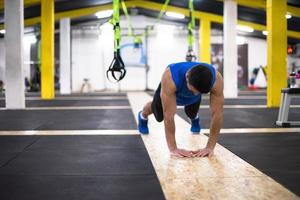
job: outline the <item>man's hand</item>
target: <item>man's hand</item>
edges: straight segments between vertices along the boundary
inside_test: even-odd
[[[214,155],[214,153],[213,149],[207,147],[205,148],[194,151],[191,152],[193,153],[192,156],[195,157],[203,157],[207,156],[210,157]]]
[[[189,157],[187,158],[193,157],[193,155],[192,151],[190,151],[183,149],[179,149],[177,148],[173,150],[170,150],[171,156],[179,157],[183,158],[184,157]]]

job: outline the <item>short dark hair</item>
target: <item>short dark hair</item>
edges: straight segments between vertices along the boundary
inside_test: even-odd
[[[212,84],[213,75],[211,70],[206,66],[200,64],[191,68],[188,72],[187,77],[189,84],[191,84],[195,89],[201,93],[206,93],[210,92],[213,82]]]

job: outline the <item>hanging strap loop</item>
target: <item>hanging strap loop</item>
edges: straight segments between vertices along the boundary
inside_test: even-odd
[[[118,51],[114,52],[114,58],[111,63],[108,70],[107,69],[106,75],[109,81],[110,80],[112,82],[109,77],[109,73],[111,73],[112,76],[117,82],[122,80],[125,77],[126,73],[125,66],[123,61],[120,55],[119,49]]]
[[[126,71],[124,63],[120,55],[120,45],[121,33],[120,28],[119,9],[119,0],[113,0],[113,14],[112,23],[114,27],[114,57],[106,73],[107,78],[111,81],[109,77],[110,72],[114,80],[118,82],[122,80],[125,76],[126,75]]]

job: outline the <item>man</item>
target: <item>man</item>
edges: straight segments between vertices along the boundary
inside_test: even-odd
[[[172,156],[183,157],[197,157],[212,156],[213,152],[222,123],[223,119],[223,106],[224,102],[223,89],[223,80],[221,74],[216,71],[211,65],[205,63],[191,62],[182,62],[169,65],[163,74],[160,84],[154,95],[153,101],[148,102],[139,114],[138,130],[143,134],[148,134],[149,132],[147,124],[148,120],[147,118],[152,112],[158,122],[164,121],[166,138],[169,150]],[[177,105],[183,105],[185,112],[191,121],[191,132],[195,133],[199,133],[201,129],[199,122],[198,112],[201,101],[201,95],[210,92],[210,108],[212,116],[209,139],[205,148],[192,151],[178,148],[176,143],[175,134],[175,126],[174,117],[176,113]]]

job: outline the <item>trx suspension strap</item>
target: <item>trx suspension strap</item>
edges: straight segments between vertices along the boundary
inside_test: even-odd
[[[134,44],[134,48],[139,48],[142,44],[142,40],[139,35],[134,34],[134,30],[133,30],[129,14],[128,15],[128,11],[124,0],[121,1],[122,8],[128,23],[128,36],[133,37],[134,41],[133,40]]]
[[[190,21],[188,25],[188,51],[186,57],[186,61],[190,61],[188,62],[195,61],[196,59],[196,57],[193,51],[193,45],[194,41],[193,30],[195,26],[194,9],[193,4],[193,0],[189,0],[189,9]]]
[[[114,29],[114,57],[106,73],[108,80],[110,80],[109,78],[109,74],[110,72],[112,76],[117,82],[121,80],[125,77],[126,72],[124,63],[120,55],[120,41],[121,37],[120,28],[119,9],[119,0],[113,0],[113,15],[112,22]]]
[[[165,0],[165,2],[161,9],[156,21],[155,24],[150,26],[147,26],[147,30],[146,31],[147,33],[152,30],[153,30],[154,25],[156,24],[158,23],[165,12],[170,1],[171,0]]]
[[[119,6],[120,0],[113,0],[113,17],[111,21],[114,27],[114,57],[106,73],[108,80],[110,80],[109,75],[111,72],[111,75],[117,82],[121,80],[125,77],[126,73],[125,66],[123,61],[120,55],[120,44],[121,34],[120,27],[119,10]],[[170,0],[166,0],[159,14],[157,21],[158,22],[164,13],[167,7]],[[129,17],[125,3],[122,0],[122,6],[127,19],[129,19]],[[129,22],[130,29],[128,34],[133,35],[133,33],[130,21]],[[135,43],[141,43],[141,39],[139,38],[135,38]]]
[[[123,11],[128,22],[128,28],[129,26],[128,31],[128,36],[132,36],[134,35],[132,26],[130,18],[128,12],[126,5],[124,1],[125,0],[122,0],[121,3]]]
[[[159,22],[159,21],[164,13],[165,13],[167,7],[170,1],[171,0],[166,0],[161,10],[160,11],[158,18],[156,23]]]

